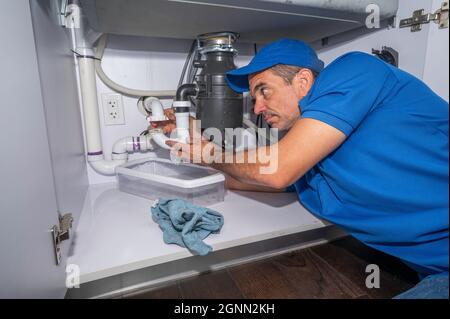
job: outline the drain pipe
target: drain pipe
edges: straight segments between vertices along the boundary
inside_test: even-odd
[[[183,143],[188,143],[190,135],[189,132],[190,101],[186,100],[181,101],[177,100],[173,102],[173,107],[175,112],[176,124],[176,128],[171,132],[171,136],[167,137],[160,129],[152,130],[149,132],[153,141],[162,148],[169,150],[171,149],[165,142],[169,140],[174,140]],[[168,119],[164,114],[163,107],[159,99],[152,97],[148,97],[143,100],[143,105],[146,110],[151,112],[151,116],[147,117],[150,122],[166,121]],[[185,84],[177,90],[176,99],[186,98],[187,99],[188,95],[182,94],[177,92],[186,92]],[[190,95],[194,95],[196,92],[196,86],[189,84],[191,86]]]
[[[140,90],[128,88],[113,81],[104,71],[102,67],[101,61],[107,44],[108,34],[102,34],[99,39],[96,47],[95,62],[95,66],[96,72],[99,77],[105,85],[118,92],[130,96],[139,97],[144,96],[148,96],[167,97],[172,98],[176,92],[172,90]]]
[[[191,105],[190,98],[192,96],[196,96],[198,92],[198,88],[196,84],[184,84],[178,88],[176,93],[175,100],[173,104],[174,111],[176,119],[176,128],[177,140],[183,143],[188,142],[190,136],[189,129],[190,105]]]
[[[94,59],[92,55],[92,50],[84,48],[80,54],[81,48],[77,49],[80,75],[80,83],[82,99],[87,151],[87,160],[94,170],[101,174],[108,175],[114,175],[116,167],[127,162],[128,158],[128,152],[144,151],[153,149],[151,142],[151,136],[141,137],[128,137],[121,139],[114,144],[111,157],[111,161],[105,160],[104,156],[101,137],[96,86],[96,79],[95,74]]]
[[[143,105],[146,110],[152,114],[146,119],[150,122],[159,122],[166,121],[169,119],[164,115],[164,110],[162,104],[158,98],[154,97],[148,97],[143,99]],[[162,148],[167,149],[171,149],[165,142],[170,139],[163,133],[161,129],[154,129],[149,131],[149,133],[155,143]]]
[[[77,59],[82,109],[84,124],[87,154],[87,161],[96,172],[105,175],[111,175],[115,174],[115,168],[127,162],[128,158],[128,152],[144,151],[153,149],[151,142],[151,136],[139,137],[130,137],[122,138],[114,144],[111,159],[106,161],[103,151],[100,126],[96,82],[95,63],[96,59],[94,51],[84,36],[84,20],[79,6],[75,4],[70,4],[68,13],[70,13],[68,18],[72,23],[68,26],[71,30],[72,43],[74,54]]]
[[[86,142],[87,154],[87,161],[96,172],[105,175],[114,175],[116,167],[127,162],[129,152],[153,150],[152,139],[161,147],[169,150],[171,148],[164,143],[169,139],[185,143],[189,140],[189,114],[190,102],[187,96],[196,94],[197,90],[195,85],[191,84],[181,86],[177,91],[177,98],[173,105],[175,113],[177,127],[172,134],[176,134],[176,138],[169,138],[161,132],[150,131],[148,135],[143,137],[128,137],[121,139],[114,144],[110,161],[105,159],[102,145],[96,85],[96,70],[101,79],[110,87],[124,94],[135,96],[172,96],[173,91],[152,91],[132,90],[121,86],[113,82],[102,72],[101,61],[106,44],[106,35],[101,37],[96,53],[84,38],[84,20],[80,8],[77,4],[70,4],[70,12],[72,21],[78,20],[78,28],[74,22],[71,28],[72,41],[75,55],[78,60],[79,77]],[[147,104],[151,107],[153,115],[159,118],[165,118],[162,105],[156,97],[146,98]],[[180,97],[184,101],[178,101]]]

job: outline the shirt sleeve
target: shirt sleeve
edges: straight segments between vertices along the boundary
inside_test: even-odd
[[[326,123],[338,129],[348,136],[353,132],[368,114],[381,104],[383,100],[389,93],[398,81],[394,74],[388,65],[378,58],[361,52],[353,52],[340,57],[325,68],[316,80],[309,93],[299,103],[302,118],[312,118]]]

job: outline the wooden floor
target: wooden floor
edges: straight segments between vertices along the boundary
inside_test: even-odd
[[[174,284],[156,289],[143,293],[125,296],[123,298],[162,299],[188,299],[195,298],[200,299],[281,298],[331,298],[335,299],[346,298],[390,298],[414,286],[417,282],[416,274],[397,259],[367,247],[351,237],[348,237],[334,242],[270,258],[200,275],[193,278],[178,281]],[[380,288],[368,289],[365,284],[367,274],[365,270],[368,264],[377,264],[380,268]]]

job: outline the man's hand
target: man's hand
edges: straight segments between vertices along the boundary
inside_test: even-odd
[[[172,148],[171,152],[177,157],[188,161],[195,164],[203,165],[207,165],[211,164],[220,159],[221,160],[223,155],[222,148],[216,144],[207,140],[203,138],[198,130],[192,129],[191,132],[190,139],[187,144],[185,144],[172,140],[166,141],[166,144]]]
[[[169,119],[165,121],[163,121],[151,122],[149,129],[160,128],[162,128],[164,134],[168,134],[168,133],[172,132],[172,130],[176,128],[176,119],[175,117],[173,108],[169,108],[171,109],[165,109],[164,112],[165,116]]]
[[[164,121],[151,122],[149,129],[160,128],[162,128],[164,134],[170,134],[176,127],[176,119],[173,107],[165,110],[164,109],[164,113],[168,120]],[[193,124],[195,120],[191,115],[189,118],[189,132],[192,137],[193,131],[194,124],[193,126]]]
[[[292,184],[326,156],[339,147],[346,137],[341,131],[321,121],[307,118],[299,119],[284,137],[278,143],[268,146],[261,146],[256,150],[250,150],[231,153],[231,161],[226,160],[229,154],[225,154],[225,157],[210,156],[214,161],[205,161],[205,155],[211,154],[212,148],[209,142],[202,141],[200,150],[196,150],[195,142],[175,150],[180,157],[202,164],[208,164],[214,168],[222,171],[243,183],[260,185],[275,189],[283,189]],[[176,145],[178,142],[173,142],[168,145]],[[236,159],[243,159],[243,162]]]

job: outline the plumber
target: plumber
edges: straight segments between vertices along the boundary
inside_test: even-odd
[[[229,188],[257,191],[293,191],[297,193],[300,203],[313,214],[343,228],[350,234],[370,247],[399,258],[418,273],[421,280],[417,285],[396,298],[448,298],[449,228],[449,147],[448,130],[449,104],[437,95],[419,79],[373,56],[360,52],[350,52],[339,57],[325,68],[315,51],[302,41],[283,39],[267,45],[259,51],[248,65],[228,72],[227,77],[228,85],[237,92],[249,92],[254,100],[254,113],[263,115],[268,125],[286,133],[276,144],[278,151],[277,169],[270,174],[261,173],[262,162],[231,163],[223,161],[208,164],[228,174],[227,183]],[[192,161],[194,148],[183,148],[179,155]],[[244,150],[240,156],[248,156]]]

